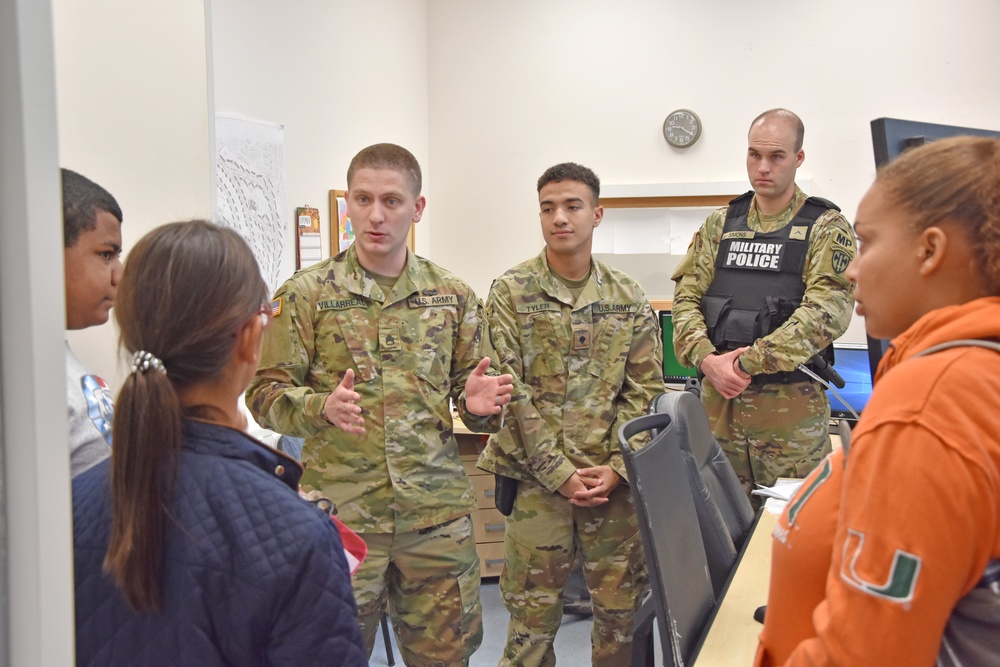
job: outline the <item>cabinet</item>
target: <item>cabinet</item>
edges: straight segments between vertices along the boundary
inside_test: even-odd
[[[504,561],[504,551],[503,547],[505,524],[504,517],[495,507],[495,486],[493,474],[476,468],[476,461],[485,444],[487,436],[470,432],[456,416],[454,422],[454,431],[464,469],[471,482],[475,492],[477,508],[472,514],[473,529],[483,577],[499,577]]]

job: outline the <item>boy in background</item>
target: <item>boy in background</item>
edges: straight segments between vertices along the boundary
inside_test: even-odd
[[[115,198],[101,186],[72,170],[62,169],[64,236],[64,263],[67,330],[78,330],[103,324],[108,321],[122,270],[120,258],[122,247],[121,226],[123,215]],[[112,438],[113,404],[109,388],[103,379],[89,372],[66,343],[67,400],[69,412],[69,440],[71,455],[71,476],[75,477],[110,455]]]

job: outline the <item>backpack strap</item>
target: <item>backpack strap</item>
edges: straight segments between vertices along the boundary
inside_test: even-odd
[[[952,348],[961,347],[981,347],[991,349],[1000,353],[1000,342],[992,340],[976,339],[960,339],[958,340],[950,341],[933,346],[914,355],[914,357],[926,356],[941,351]]]

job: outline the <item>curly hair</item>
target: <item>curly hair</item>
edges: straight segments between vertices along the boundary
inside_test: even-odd
[[[589,188],[593,196],[593,204],[597,204],[600,194],[600,181],[597,175],[589,168],[572,162],[558,164],[547,169],[537,181],[537,190],[539,194],[543,187],[551,183],[566,181],[574,181],[582,183]]]
[[[921,230],[947,222],[959,223],[969,232],[978,266],[993,294],[1000,294],[1000,139],[969,136],[942,139],[909,149],[898,158],[879,169],[875,180],[892,199],[908,211],[916,228]]]

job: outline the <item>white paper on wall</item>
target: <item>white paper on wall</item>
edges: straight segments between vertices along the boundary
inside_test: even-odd
[[[245,238],[252,249],[271,294],[281,284],[280,264],[287,236],[285,225],[286,207],[285,174],[282,125],[217,114],[216,121],[217,180],[217,222],[235,229]]]
[[[672,208],[605,209],[604,220],[594,233],[594,252],[613,254],[651,254],[684,255],[692,237],[714,209],[710,207]]]
[[[694,235],[712,212],[715,208],[703,207],[671,209],[670,254],[677,255],[685,255],[689,245]]]

